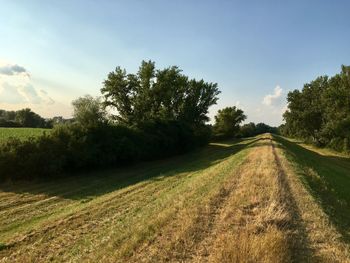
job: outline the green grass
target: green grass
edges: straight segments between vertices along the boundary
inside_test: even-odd
[[[324,210],[328,215],[330,219],[347,242],[350,242],[350,158],[326,149],[320,149],[302,143],[297,141],[275,136],[275,138],[287,151],[287,157],[294,165],[300,177],[308,189],[319,202]]]
[[[54,261],[63,261],[84,256],[94,261],[107,255],[111,258],[116,258],[130,255],[138,245],[146,240],[152,240],[173,217],[179,215],[179,211],[187,211],[192,212],[195,207],[206,205],[232,175],[232,171],[243,161],[251,144],[257,140],[253,138],[245,140],[240,140],[217,144],[213,144],[188,154],[164,160],[146,163],[140,163],[132,167],[119,169],[106,170],[50,182],[30,183],[16,183],[16,185],[0,185],[0,243],[4,247],[0,252],[0,257],[17,250],[21,250],[21,258],[30,261],[35,261],[46,249],[48,245],[55,247],[51,254],[47,251],[46,259],[52,256]],[[14,247],[10,247],[18,240],[22,240],[24,235],[28,238]],[[30,250],[32,244],[37,242],[34,250]]]
[[[49,133],[50,131],[50,129],[35,128],[0,128],[0,142],[6,141],[8,138],[13,137],[17,138],[21,140],[25,140],[29,138],[30,137],[36,137],[41,135],[45,133]]]

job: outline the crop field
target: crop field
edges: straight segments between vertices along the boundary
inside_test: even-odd
[[[6,184],[0,186],[0,262],[235,262],[350,262],[349,235],[350,194],[348,190],[350,182],[350,160],[281,137],[266,134],[246,139],[211,144],[206,147],[184,155],[164,160],[137,164],[132,167],[85,173],[77,176],[48,182]]]
[[[4,141],[11,137],[18,138],[21,140],[25,140],[30,137],[34,137],[39,136],[45,133],[49,133],[50,131],[50,129],[35,128],[0,128],[0,142]]]

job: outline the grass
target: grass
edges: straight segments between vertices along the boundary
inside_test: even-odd
[[[160,161],[141,163],[132,167],[94,172],[49,182],[19,183],[12,185],[0,185],[0,262],[9,262],[169,262],[316,262],[331,258],[345,263],[350,258],[338,247],[336,231],[318,218],[323,218],[323,212],[316,203],[307,192],[294,172],[295,160],[289,161],[284,156],[289,150],[269,135],[263,135],[258,137],[212,144],[191,153]],[[314,216],[305,218],[311,206]],[[323,244],[322,253],[318,253],[319,244]],[[328,240],[324,233],[333,238]]]
[[[21,140],[25,140],[29,138],[30,137],[36,137],[41,135],[45,133],[49,133],[50,131],[50,129],[35,128],[0,128],[0,142],[6,141],[8,138],[12,137],[17,138]]]
[[[289,161],[294,164],[300,177],[308,189],[321,205],[333,223],[346,241],[350,243],[350,158],[326,149],[320,149],[294,140],[290,140],[282,137],[276,137],[276,139],[287,151]]]
[[[141,164],[131,169],[122,169],[106,171],[50,183],[31,184],[26,183],[13,186],[2,186],[0,194],[0,243],[12,248],[0,250],[0,256],[11,255],[14,250],[20,253],[19,258],[11,258],[16,260],[35,261],[39,258],[44,258],[58,261],[62,259],[77,258],[96,259],[100,257],[123,258],[130,256],[140,244],[155,237],[176,213],[186,207],[196,207],[220,188],[226,178],[230,175],[230,171],[242,162],[247,151],[243,149],[255,140],[254,139],[222,144],[213,144],[201,150],[186,155],[157,162]],[[34,240],[38,241],[34,252],[29,245]],[[48,243],[52,250],[46,250]]]

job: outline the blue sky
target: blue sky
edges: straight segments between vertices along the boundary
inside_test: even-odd
[[[61,115],[68,117],[71,113],[70,101],[85,94],[98,95],[103,81],[109,72],[119,65],[131,72],[136,72],[141,60],[153,60],[159,68],[177,64],[189,77],[200,78],[210,82],[217,82],[222,92],[218,104],[210,109],[211,118],[221,107],[237,105],[248,114],[248,121],[263,122],[278,126],[282,121],[282,113],[286,105],[285,97],[288,91],[298,88],[319,75],[333,75],[340,71],[341,64],[350,65],[350,21],[349,17],[350,1],[169,1],[77,1],[20,1],[0,1],[0,108],[11,109],[29,107],[46,117]],[[18,68],[25,69],[19,73]]]

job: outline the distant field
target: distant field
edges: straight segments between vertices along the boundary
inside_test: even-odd
[[[34,137],[42,135],[44,132],[49,133],[50,131],[50,129],[33,128],[0,128],[0,142],[6,140],[11,137],[20,138],[18,139],[24,140],[30,137]]]

